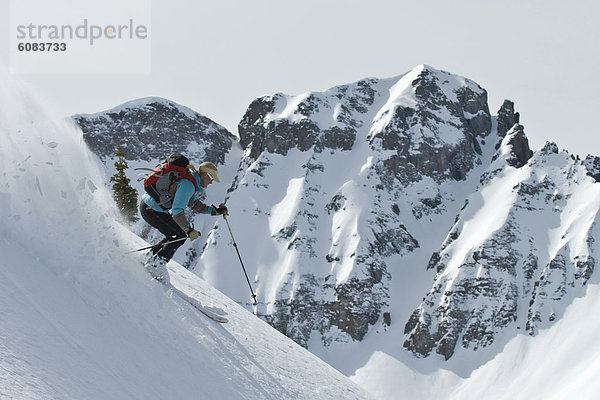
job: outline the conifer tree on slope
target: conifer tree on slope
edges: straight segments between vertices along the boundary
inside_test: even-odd
[[[125,171],[128,167],[128,165],[124,158],[125,154],[123,148],[119,147],[116,154],[118,158],[114,165],[118,171],[110,178],[110,182],[113,182],[112,191],[113,189],[113,197],[122,215],[130,222],[135,222],[138,220],[137,213],[137,192],[134,188],[130,186],[130,179],[126,176]]]

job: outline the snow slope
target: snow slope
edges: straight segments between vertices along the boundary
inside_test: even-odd
[[[597,399],[600,393],[600,344],[596,338],[600,328],[600,319],[588,317],[596,314],[600,306],[600,284],[589,284],[586,297],[575,299],[567,309],[563,318],[550,328],[541,331],[534,337],[523,335],[513,338],[494,359],[477,369],[468,378],[462,378],[448,370],[440,369],[433,372],[418,372],[397,359],[382,352],[375,352],[367,364],[351,378],[381,400],[422,399],[434,400],[441,399],[492,399],[496,400],[529,399],[561,400],[566,399],[590,400]]]
[[[0,399],[360,399],[368,397],[357,385],[174,262],[169,265],[174,285],[205,304],[220,307],[228,313],[230,322],[224,325],[215,323],[148,276],[141,268],[142,254],[124,254],[146,244],[115,221],[112,201],[102,182],[100,169],[83,143],[80,132],[71,123],[50,118],[38,100],[4,74],[0,79],[0,283]]]
[[[116,172],[115,164],[116,158],[114,149],[123,148],[128,167],[125,172],[130,181],[130,185],[137,191],[139,198],[144,193],[143,180],[148,175],[148,169],[153,169],[171,153],[178,152],[187,156],[196,166],[205,161],[212,161],[219,169],[218,175],[223,183],[210,185],[205,192],[204,202],[218,204],[224,201],[229,187],[225,182],[231,182],[236,174],[242,150],[234,135],[209,118],[173,101],[157,97],[150,97],[130,101],[107,110],[91,114],[80,114],[70,117],[82,130],[85,143],[94,155],[104,174],[103,183],[110,188],[113,183],[109,180]],[[175,255],[174,260],[189,268],[195,261],[205,244],[207,234],[215,223],[215,219],[188,213],[188,218],[202,235],[200,240],[184,243],[182,247]],[[131,230],[152,243],[159,241],[162,237],[159,232],[140,219],[137,224],[131,225]]]

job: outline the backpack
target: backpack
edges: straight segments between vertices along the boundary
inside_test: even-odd
[[[177,186],[174,184],[182,179],[186,179],[193,183],[195,190],[197,190],[197,182],[187,168],[190,159],[178,153],[172,153],[163,163],[158,165],[144,180],[144,189],[158,204],[162,209],[167,210],[172,207],[173,198],[175,194]]]

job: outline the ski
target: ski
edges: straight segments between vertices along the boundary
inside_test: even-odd
[[[221,323],[223,324],[228,322],[228,318],[227,318],[223,315],[216,313],[210,310],[214,307],[199,306],[195,304],[191,303],[189,303],[193,306],[199,311],[203,314],[216,322]]]
[[[148,273],[152,276],[152,280],[159,282],[164,286],[166,290],[170,290],[180,298],[187,302],[203,314],[213,320],[219,323],[227,323],[228,321],[226,312],[219,307],[204,305],[197,299],[189,295],[173,285],[169,278],[166,265],[164,262],[156,264],[150,261],[153,259],[151,257],[144,265],[144,267]],[[162,278],[166,275],[166,279]]]
[[[228,323],[227,313],[221,309],[217,307],[211,306],[206,306],[196,299],[186,294],[172,285],[170,285],[174,293],[187,302],[203,314],[216,322],[221,323]]]

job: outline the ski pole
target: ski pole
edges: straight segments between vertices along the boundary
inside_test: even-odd
[[[162,244],[161,248],[162,248],[167,245],[181,241],[187,239],[187,235],[186,237],[184,237],[166,242]],[[124,253],[125,254],[129,254],[145,250],[150,249],[156,246],[157,245],[153,245],[149,246],[138,249]]]
[[[224,218],[227,224],[228,228],[230,234],[239,259],[246,279],[249,286],[251,292],[251,296],[253,300],[253,304],[257,306],[257,302],[256,295],[253,290],[248,276],[241,257],[237,244],[234,237],[230,226],[227,218],[225,214],[223,214],[223,218]]]

